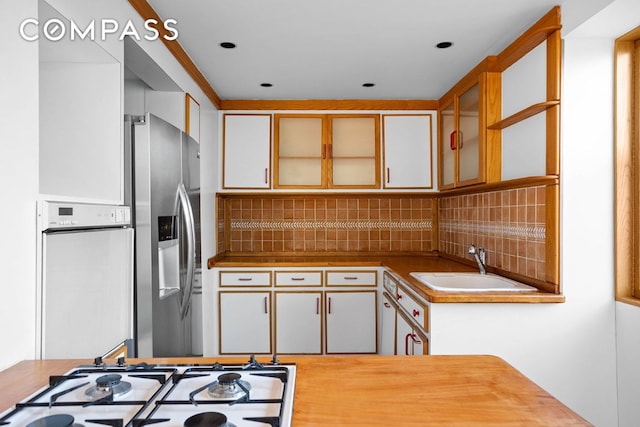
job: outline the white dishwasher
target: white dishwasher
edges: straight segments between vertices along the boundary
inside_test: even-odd
[[[43,201],[38,204],[38,221],[40,229],[37,300],[37,357],[44,359],[69,358],[93,358],[106,355],[115,349],[131,346],[133,335],[133,241],[134,231],[130,226],[131,220],[129,207],[118,205],[85,204]]]

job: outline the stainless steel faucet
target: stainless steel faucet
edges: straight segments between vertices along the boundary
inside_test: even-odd
[[[486,256],[485,249],[480,247],[476,248],[473,244],[469,246],[468,251],[469,254],[473,255],[478,265],[480,274],[482,275],[486,274]]]

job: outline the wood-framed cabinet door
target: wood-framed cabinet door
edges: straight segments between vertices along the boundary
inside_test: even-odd
[[[398,312],[397,318],[396,341],[396,353],[399,355],[419,355],[428,354],[428,343],[425,337],[418,333],[407,320],[403,317],[404,313]]]
[[[275,291],[275,354],[322,354],[322,291]]]
[[[271,292],[267,291],[262,292],[246,291],[219,291],[219,298],[220,354],[272,354],[271,335]]]
[[[483,163],[482,155],[484,154],[484,138],[481,137],[480,126],[480,101],[482,96],[480,83],[477,83],[458,96],[458,106],[456,144],[458,160],[458,173],[457,180],[460,185],[484,182],[484,174],[482,169]]]
[[[326,168],[325,164],[327,155],[325,115],[301,115],[275,114],[274,119],[274,188],[322,188],[326,186]]]
[[[223,188],[254,189],[269,189],[271,180],[271,114],[225,114],[223,121]]]
[[[329,170],[329,180],[328,187],[333,188],[379,188],[380,173],[379,148],[380,133],[379,115],[329,115],[330,140],[327,158]]]
[[[383,184],[384,188],[433,188],[432,177],[432,148],[433,114],[397,115],[383,115],[382,119],[384,154],[384,171]]]
[[[295,188],[314,189],[337,188],[380,188],[380,120],[378,114],[351,114],[347,115],[307,114],[275,114],[274,119],[274,188]]]
[[[325,319],[326,347],[326,354],[377,354],[377,290],[361,290],[359,291],[325,291],[325,305],[326,315]]]

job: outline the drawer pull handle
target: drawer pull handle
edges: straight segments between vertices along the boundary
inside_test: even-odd
[[[389,308],[392,306],[388,303],[386,302],[383,303],[384,307]]]
[[[242,277],[238,278],[238,281],[250,281],[254,278],[250,277]]]
[[[420,312],[417,310],[413,309],[412,313],[414,317],[416,317],[420,315]]]
[[[359,278],[356,276],[344,276],[343,280],[356,280]]]
[[[294,281],[303,281],[306,279],[303,277],[292,277],[291,280]]]
[[[319,313],[320,307],[320,299],[318,296],[316,299],[316,315],[317,315],[321,314]]]
[[[415,335],[416,334],[410,333],[405,336],[405,355],[414,355],[414,351],[413,346],[422,344],[422,341]],[[409,345],[411,341],[412,346],[411,353],[409,350]]]
[[[401,300],[402,299],[402,295],[400,294],[399,293],[396,297],[397,300]]]
[[[267,314],[268,314],[268,297],[265,296],[264,299],[264,313]]]

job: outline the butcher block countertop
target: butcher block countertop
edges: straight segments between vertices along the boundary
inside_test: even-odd
[[[321,426],[512,426],[590,426],[590,424],[499,357],[479,355],[457,356],[312,356],[280,357],[280,363],[297,363],[293,418],[292,427]],[[52,360],[48,361],[24,361],[0,373],[0,413],[48,383],[49,375],[63,374],[80,364],[87,364],[87,360]],[[178,358],[172,359],[130,359],[129,363],[145,362],[162,364],[183,363],[213,364],[216,360],[222,363],[235,363],[247,361],[234,358]]]
[[[362,266],[384,267],[399,276],[417,293],[428,301],[436,303],[561,303],[565,301],[565,297],[561,294],[540,291],[528,292],[481,292],[467,293],[441,292],[432,290],[409,275],[413,272],[478,272],[477,268],[446,258],[435,255],[420,256],[412,255],[369,255],[325,256],[303,255],[280,256],[231,255],[211,258],[207,261],[209,268],[219,267],[223,268],[292,267],[335,267]]]

